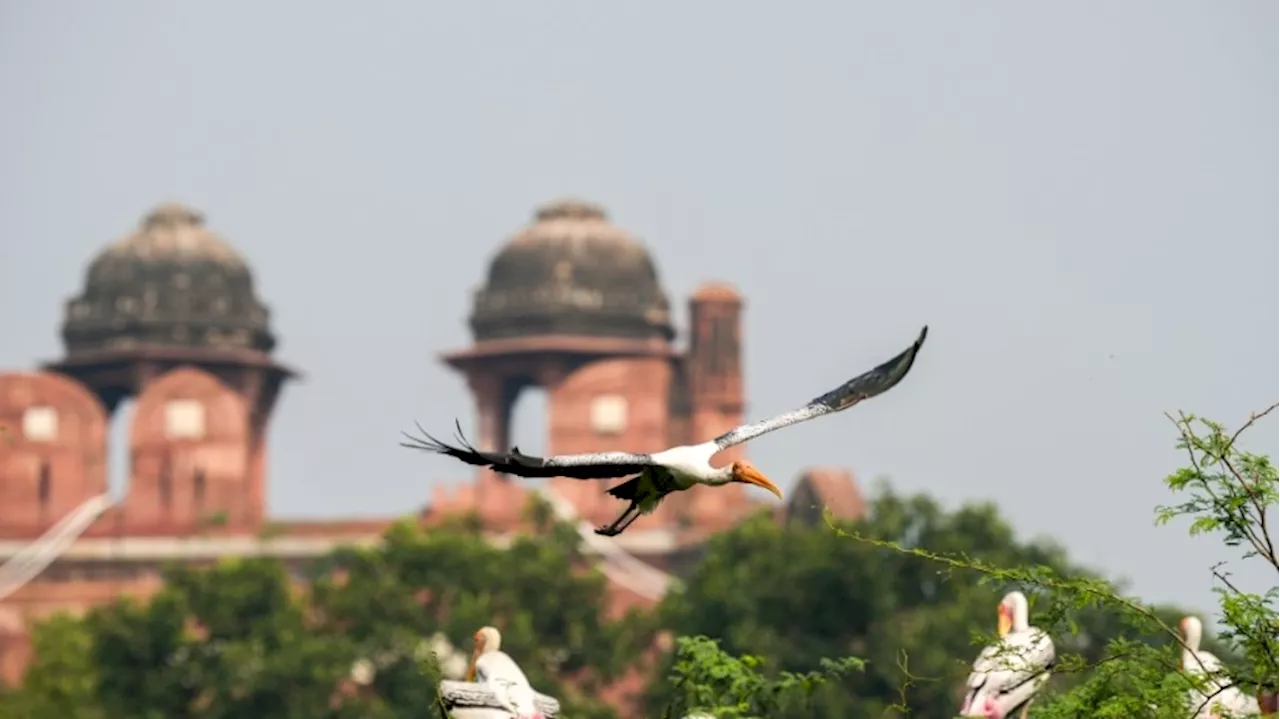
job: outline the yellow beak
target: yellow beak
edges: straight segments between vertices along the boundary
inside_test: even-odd
[[[772,493],[780,499],[784,498],[779,488],[766,477],[753,467],[745,467],[739,473],[740,481],[758,486]]]
[[[1008,610],[1002,604],[999,609],[998,626],[998,633],[1000,637],[1004,637],[1012,630],[1012,619]]]

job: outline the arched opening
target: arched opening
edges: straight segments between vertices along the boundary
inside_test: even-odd
[[[172,496],[173,484],[170,458],[167,453],[162,460],[158,482],[158,487],[159,499],[162,509],[168,512],[172,506]]]
[[[47,519],[51,500],[51,468],[47,459],[41,459],[38,472],[38,498],[40,515],[42,520]]]
[[[125,496],[131,479],[132,466],[130,434],[134,416],[135,402],[130,398],[121,401],[111,416],[107,434],[107,475],[108,491],[111,497],[120,500]]]
[[[196,468],[194,473],[193,482],[193,502],[195,510],[198,516],[203,511],[205,502],[206,488],[205,474],[202,468]]]
[[[524,455],[545,456],[547,449],[549,406],[548,393],[540,387],[528,386],[521,390],[512,408],[509,427],[509,436],[511,445],[519,448]],[[524,482],[542,482],[542,480],[520,480]]]

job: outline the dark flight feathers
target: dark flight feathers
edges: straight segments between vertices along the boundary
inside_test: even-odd
[[[676,491],[680,489],[671,472],[662,467],[650,467],[646,473],[608,489],[606,493],[616,498],[627,501],[634,501],[638,499],[637,494],[647,476],[654,487],[663,495]]]
[[[742,425],[721,435],[714,440],[717,446],[723,449],[737,445],[762,435],[788,426],[847,409],[860,402],[883,393],[894,387],[907,375],[927,335],[928,327],[924,326],[916,341],[908,348],[891,359],[874,368],[855,377],[833,390],[818,396],[802,407],[767,419]]]
[[[606,490],[606,494],[610,495],[618,499],[630,502],[636,500],[636,493],[640,485],[641,477],[636,477],[632,479]]]
[[[579,479],[599,479],[623,477],[637,474],[652,465],[608,462],[562,464],[552,462],[545,458],[521,454],[516,446],[508,453],[493,453],[476,450],[466,439],[459,425],[455,419],[456,436],[459,446],[449,445],[434,438],[417,424],[421,437],[416,437],[403,432],[407,441],[399,443],[405,447],[447,455],[471,465],[488,467],[499,473],[531,478],[565,477]]]
[[[908,373],[927,336],[928,327],[924,326],[916,341],[908,348],[895,357],[868,371],[854,378],[837,388],[814,399],[810,404],[819,404],[827,407],[833,411],[840,411],[860,402],[883,393],[897,385]]]

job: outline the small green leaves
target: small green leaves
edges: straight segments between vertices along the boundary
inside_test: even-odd
[[[752,655],[733,656],[723,651],[716,640],[701,636],[677,638],[675,661],[669,676],[677,698],[667,709],[667,716],[680,717],[696,712],[710,715],[718,719],[766,719],[805,707],[815,691],[830,681],[865,668],[865,661],[854,657],[819,660],[818,670],[801,673],[782,671],[773,679],[764,672],[767,662],[763,657]]]

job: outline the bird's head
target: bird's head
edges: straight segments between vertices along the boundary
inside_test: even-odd
[[[476,664],[480,656],[487,652],[499,650],[501,642],[500,634],[496,628],[489,626],[484,626],[473,635],[473,648],[466,675],[466,681],[471,682],[475,681]]]
[[[1183,641],[1192,651],[1197,651],[1201,640],[1202,628],[1202,624],[1198,617],[1189,615],[1183,617],[1180,621],[1179,626],[1180,634]]]
[[[733,481],[751,484],[767,490],[782,500],[782,494],[779,488],[752,464],[744,460],[734,461],[731,467],[731,477]]]
[[[999,606],[998,631],[1000,636],[1004,637],[1014,630],[1021,631],[1027,629],[1027,599],[1023,593],[1015,590],[1010,592],[1003,597]]]
[[[1010,601],[1006,600],[1000,603],[998,607],[998,634],[1002,638],[1009,634],[1012,629],[1013,623],[1013,609],[1010,605]]]

